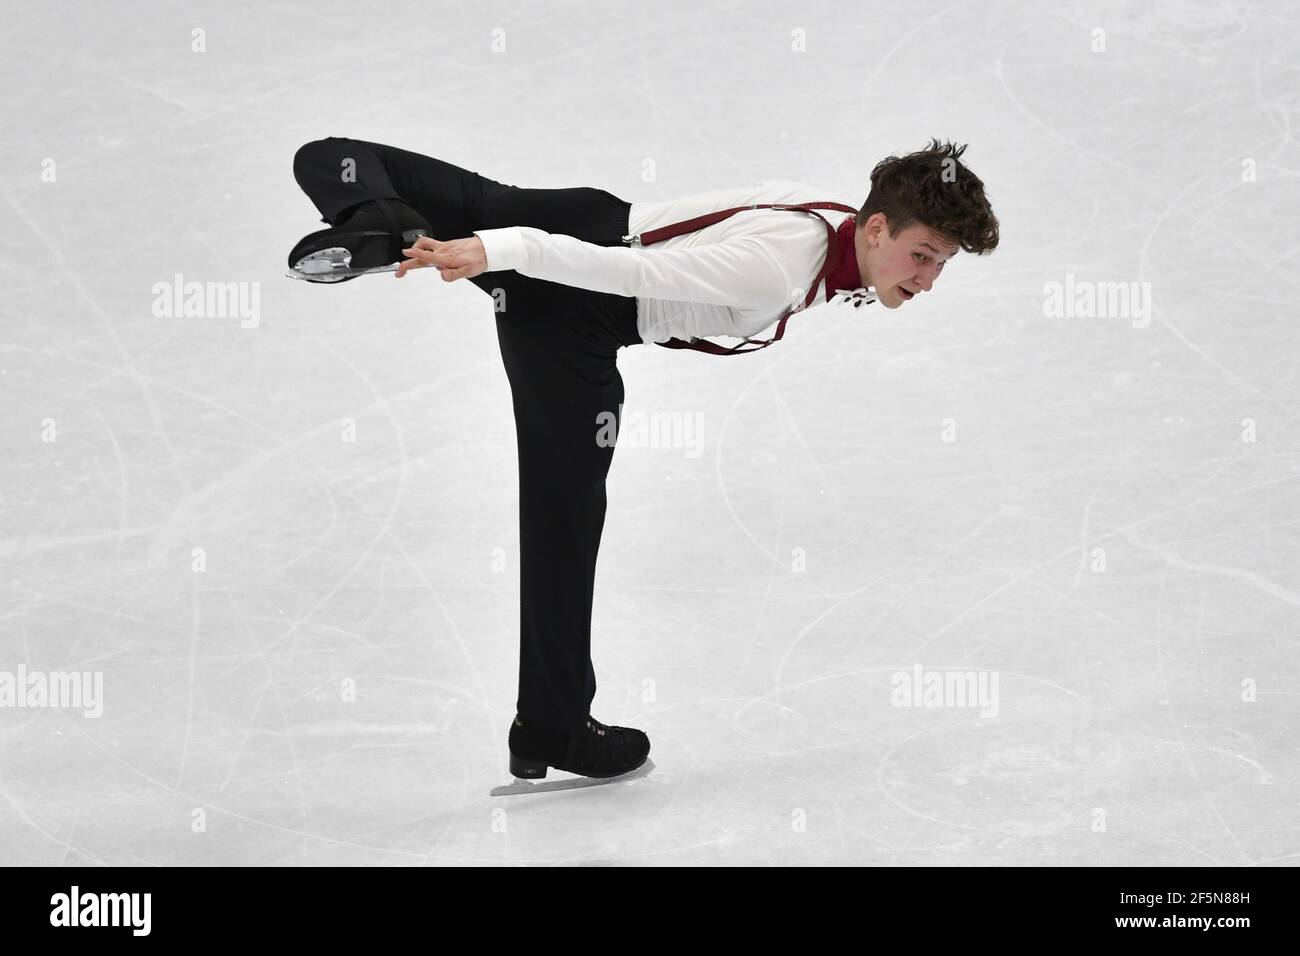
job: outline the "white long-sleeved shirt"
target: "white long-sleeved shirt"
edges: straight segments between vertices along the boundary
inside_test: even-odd
[[[667,239],[648,247],[606,247],[531,227],[510,227],[475,231],[486,251],[488,271],[513,270],[532,277],[596,291],[636,297],[638,331],[644,343],[713,335],[756,336],[791,308],[801,309],[807,290],[824,262],[827,250],[826,227],[818,217],[794,210],[747,210],[700,230]],[[744,188],[701,193],[666,202],[633,202],[629,214],[629,232],[637,234],[713,211],[756,203],[787,203],[823,200],[844,202],[825,190],[800,181],[768,181]],[[852,213],[818,210],[835,228]],[[826,301],[823,281],[813,304]]]

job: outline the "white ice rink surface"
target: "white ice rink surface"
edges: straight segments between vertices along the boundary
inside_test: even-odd
[[[353,3],[7,5],[0,63],[0,373],[0,672],[102,674],[102,715],[26,702],[0,708],[0,862],[15,864],[473,864],[1290,865],[1300,861],[1300,525],[1300,12],[1285,3],[914,4],[380,4],[368,18]],[[958,256],[933,291],[896,311],[828,305],[792,318],[785,341],[758,355],[722,359],[643,345],[620,352],[629,415],[675,417],[702,430],[680,442],[621,442],[612,467],[593,622],[597,718],[647,730],[656,769],[640,780],[574,791],[498,798],[516,692],[517,530],[514,426],[488,298],[426,272],[316,287],[281,276],[291,244],[321,223],[289,169],[297,146],[329,134],[373,140],[427,153],[517,186],[595,185],[639,201],[782,178],[809,180],[858,205],[875,161],[938,136],[972,144],[964,159],[986,182],[1004,237],[992,257]],[[921,666],[996,674],[998,711],[895,707],[893,676]],[[154,315],[154,285],[175,277],[258,289],[258,318]],[[1130,315],[1045,317],[1047,283],[1135,283]]]

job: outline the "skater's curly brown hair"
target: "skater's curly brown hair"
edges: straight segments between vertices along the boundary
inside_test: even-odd
[[[892,239],[902,230],[916,221],[948,238],[969,253],[984,254],[996,249],[999,239],[998,222],[985,195],[983,182],[960,161],[967,147],[932,139],[925,149],[900,157],[890,156],[878,163],[872,171],[870,193],[856,216],[856,227],[860,227],[875,212],[884,212]]]

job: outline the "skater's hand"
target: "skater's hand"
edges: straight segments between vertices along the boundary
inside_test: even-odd
[[[430,237],[424,236],[417,239],[413,245],[402,250],[408,257],[400,263],[395,276],[401,278],[408,270],[430,266],[438,268],[444,281],[450,282],[462,278],[473,278],[485,272],[487,267],[486,252],[482,241],[478,236],[447,241],[439,241]]]

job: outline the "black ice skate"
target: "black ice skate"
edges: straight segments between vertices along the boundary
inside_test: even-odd
[[[346,212],[334,226],[308,235],[298,242],[288,257],[288,276],[314,282],[340,282],[366,274],[395,271],[405,257],[401,250],[411,245],[419,236],[432,236],[429,224],[410,204],[394,199],[378,199],[364,202]]]
[[[588,716],[583,729],[576,734],[568,735],[526,723],[516,716],[509,733],[510,771],[516,778],[528,780],[544,778],[549,767],[582,776],[602,779],[617,777],[634,771],[646,764],[650,746],[647,734],[637,729],[605,725]]]

